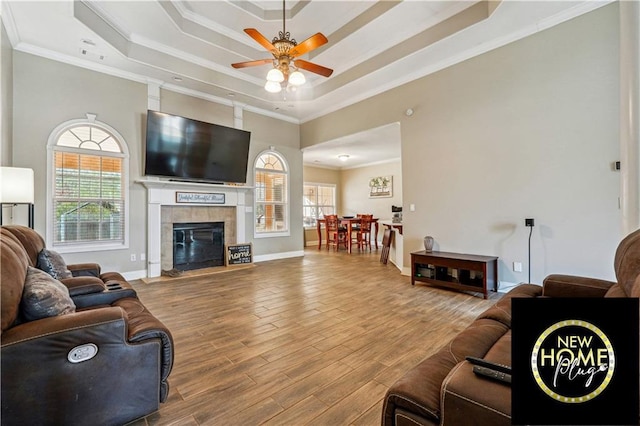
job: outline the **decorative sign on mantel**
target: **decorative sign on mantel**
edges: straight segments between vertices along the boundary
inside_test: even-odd
[[[184,203],[207,204],[225,204],[225,193],[212,193],[190,192],[176,192],[176,203]]]

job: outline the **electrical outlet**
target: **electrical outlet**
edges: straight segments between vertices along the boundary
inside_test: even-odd
[[[140,259],[141,261],[145,261],[146,259],[146,255],[145,253],[141,253],[140,255]]]
[[[513,262],[513,271],[516,272],[521,272],[523,271],[522,267],[522,263],[520,262]]]
[[[135,254],[131,254],[130,259],[133,262],[137,261],[136,260],[136,256]]]
[[[526,218],[525,221],[525,226],[529,227],[533,227],[534,225],[534,219],[532,218]]]

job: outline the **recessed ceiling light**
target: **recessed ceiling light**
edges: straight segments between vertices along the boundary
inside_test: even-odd
[[[181,77],[177,76],[173,76],[172,79],[177,82],[180,82],[184,80]]]
[[[235,97],[235,94],[233,93],[228,93],[227,96],[231,98]]]
[[[338,157],[339,160],[344,162],[348,160],[350,156],[346,154],[342,154],[338,155]]]

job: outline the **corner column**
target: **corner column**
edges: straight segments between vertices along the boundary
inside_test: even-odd
[[[626,235],[640,227],[640,82],[640,3],[636,1],[621,1],[619,5],[620,25],[620,140],[621,180],[620,201],[622,224],[622,236]]]

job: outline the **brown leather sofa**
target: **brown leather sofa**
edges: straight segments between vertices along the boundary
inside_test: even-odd
[[[471,364],[465,360],[465,356],[472,356],[511,366],[511,299],[517,297],[640,297],[640,229],[627,236],[618,246],[615,257],[614,266],[617,282],[566,275],[550,275],[544,281],[542,287],[531,284],[525,284],[515,287],[493,306],[480,315],[475,321],[436,353],[413,368],[390,387],[384,399],[382,422],[384,426],[427,425],[511,425],[511,389],[508,384],[479,377],[473,373]]]
[[[38,254],[45,246],[42,237],[32,229],[20,226],[3,226],[0,230],[1,326],[1,421],[3,425],[121,425],[155,411],[168,395],[168,377],[173,365],[173,343],[170,331],[146,309],[129,283],[118,273],[102,273],[98,264],[66,265],[75,276],[59,280],[67,287],[76,308],[76,312],[27,321],[21,313],[21,300],[28,268],[36,265]]]

